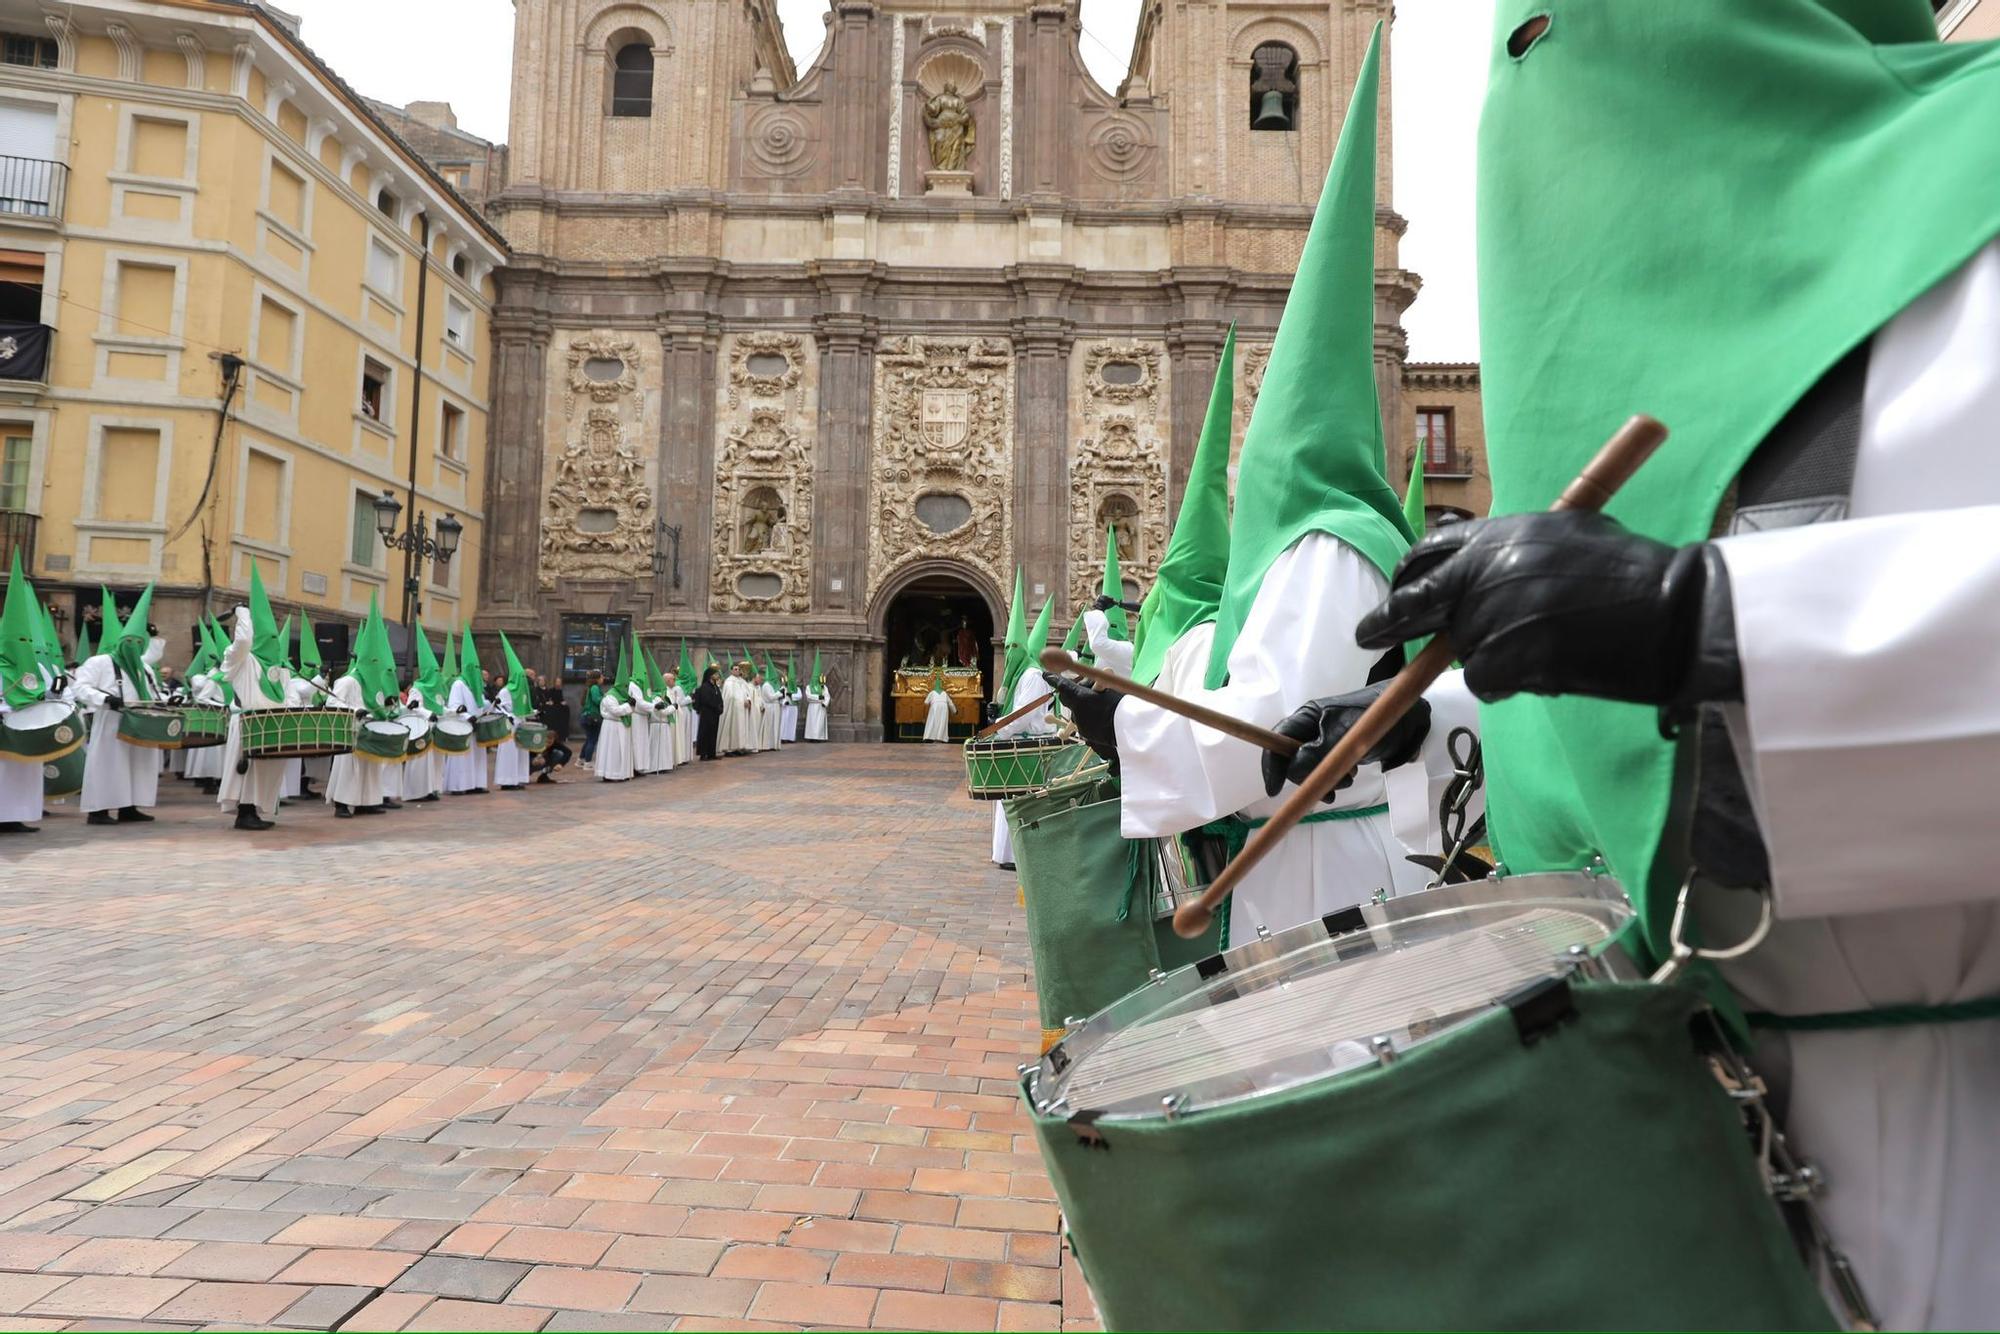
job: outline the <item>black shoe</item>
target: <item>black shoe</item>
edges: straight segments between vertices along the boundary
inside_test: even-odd
[[[85,820],[88,825],[112,825],[118,822],[113,812],[105,810],[89,812]]]
[[[1018,869],[1014,862],[1001,862],[996,864],[998,868],[1009,871],[1014,871]]]
[[[346,819],[353,818],[355,812],[347,804],[335,802],[334,805],[334,811],[336,818]]]
[[[546,773],[542,773],[536,780],[536,783],[554,785],[556,781]]]
[[[244,830],[267,830],[275,827],[275,822],[263,819],[260,815],[256,806],[250,803],[239,803],[234,828]]]
[[[153,822],[156,818],[134,806],[127,806],[120,811],[119,816],[120,823],[138,823]]]
[[[385,799],[382,805],[384,809],[391,810],[400,810],[403,804],[401,800]]]
[[[489,793],[490,789],[486,787],[479,787],[471,790],[470,794],[479,795],[484,795]]]
[[[300,797],[307,799],[317,798],[321,795],[315,791],[311,780],[302,780],[300,786]]]
[[[206,796],[217,796],[221,785],[219,780],[205,779],[200,781],[200,791]]]
[[[358,807],[354,808],[355,814],[362,815],[375,815],[385,813],[385,808],[380,804],[376,805]]]
[[[432,793],[419,798],[412,799],[412,804],[421,804],[437,802],[440,796],[436,793]]]
[[[41,832],[38,827],[21,822],[9,821],[0,823],[0,835],[15,834],[33,834]]]

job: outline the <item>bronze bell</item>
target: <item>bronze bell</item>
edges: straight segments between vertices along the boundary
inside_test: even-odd
[[[1286,109],[1284,92],[1269,89],[1261,94],[1258,111],[1253,120],[1252,128],[1256,130],[1289,130],[1293,129],[1292,118]]]

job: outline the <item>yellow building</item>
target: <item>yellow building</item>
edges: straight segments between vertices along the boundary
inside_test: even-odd
[[[95,613],[101,583],[129,602],[149,580],[172,664],[186,660],[190,625],[203,606],[225,615],[247,588],[253,558],[280,613],[299,605],[332,626],[359,621],[375,593],[394,621],[408,596],[432,626],[473,618],[483,534],[493,271],[506,257],[500,236],[311,53],[281,14],[229,0],[0,0],[0,569],[16,544],[68,642]],[[432,534],[447,513],[463,526],[456,559],[413,564],[378,535],[377,499],[386,490],[401,504],[399,535],[422,513]]]

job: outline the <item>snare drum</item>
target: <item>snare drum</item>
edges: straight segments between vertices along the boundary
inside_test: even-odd
[[[514,730],[513,724],[506,717],[499,715],[492,715],[478,720],[475,727],[475,741],[481,748],[489,748],[497,746],[510,738]]]
[[[244,755],[252,760],[306,758],[347,753],[355,748],[356,720],[353,712],[343,709],[273,708],[247,710],[240,715]]]
[[[400,720],[371,719],[362,722],[355,735],[353,751],[356,758],[378,763],[399,763],[404,759],[409,740],[409,733]]]
[[[554,742],[553,732],[546,724],[524,721],[516,725],[513,739],[520,748],[530,753],[539,754],[546,752]]]
[[[227,740],[228,711],[220,706],[189,705],[182,709],[185,724],[180,748],[192,749],[223,745]]]
[[[431,745],[431,721],[418,714],[407,714],[397,720],[406,732],[405,758],[417,758],[427,753]]]
[[[1835,1328],[1771,1200],[1739,1115],[1700,1048],[1702,1002],[1690,988],[1637,982],[1613,941],[1634,915],[1609,877],[1549,873],[1445,887],[1341,911],[1160,976],[1089,1019],[1023,1071],[1023,1089],[1079,1261],[1108,1328]]]
[[[457,715],[445,715],[436,719],[431,732],[431,742],[438,751],[449,754],[464,754],[472,748],[475,727],[468,719]]]
[[[43,763],[43,793],[45,800],[61,800],[78,794],[83,786],[86,752],[80,748],[71,751],[60,758]]]
[[[62,701],[44,700],[11,710],[0,723],[0,758],[29,762],[47,762],[67,756],[82,746],[86,738],[84,717],[71,705]]]
[[[994,737],[975,737],[964,744],[968,796],[976,800],[995,800],[1031,794],[1047,786],[1051,778],[1050,765],[1060,757],[1072,757],[1079,744],[1054,735]]]
[[[178,706],[143,703],[127,703],[118,712],[118,736],[125,744],[152,749],[178,749],[182,747],[186,732],[185,711]]]

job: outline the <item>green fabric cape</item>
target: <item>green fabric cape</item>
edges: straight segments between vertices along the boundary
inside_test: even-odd
[[[445,696],[445,684],[440,665],[420,620],[414,626],[416,641],[414,646],[417,668],[416,684],[422,695],[425,706],[434,712],[441,710]]]
[[[500,636],[507,676],[506,684],[516,716],[524,717],[533,711],[534,703],[526,671],[503,631]]]
[[[459,676],[468,686],[478,704],[482,707],[488,703],[484,691],[483,673],[477,654],[476,646],[469,625],[462,628],[462,643],[459,662]]]
[[[122,673],[131,681],[139,701],[149,701],[153,698],[148,679],[149,674],[144,659],[149,637],[148,624],[153,586],[150,582],[143,591],[125,622],[115,643],[100,644],[100,649],[109,652]]]
[[[1228,569],[1230,525],[1227,470],[1229,461],[1234,397],[1233,392],[1235,328],[1232,323],[1222,349],[1201,434],[1192,459],[1181,504],[1166,553],[1142,605],[1133,666],[1133,679],[1148,685],[1155,683],[1172,647],[1188,631],[1216,617]]]
[[[309,681],[321,673],[324,665],[309,615],[302,607],[300,614],[298,649],[298,663],[300,674]]]
[[[257,676],[260,692],[270,701],[282,703],[284,696],[283,686],[274,683],[270,673],[286,663],[286,650],[279,636],[278,625],[261,578],[259,565],[252,559],[248,605],[251,612],[253,633],[252,656],[259,665]]]
[[[1377,111],[1381,30],[1378,22],[1363,59],[1329,171],[1272,348],[1259,399],[1246,433],[1240,460],[1227,572],[1206,681],[1212,689],[1227,681],[1229,655],[1271,565],[1302,538],[1323,531],[1346,543],[1388,576],[1411,543],[1398,496],[1387,480],[1374,360]]]
[[[1757,444],[1825,370],[2000,232],[2000,47],[1937,42],[1924,0],[1675,0],[1670,4],[1502,0],[1497,9],[1489,89],[1480,128],[1477,203],[1484,409],[1496,513],[1542,510],[1631,412],[1656,415],[1674,435],[1608,507],[1627,526],[1677,545],[1706,538],[1726,489]],[[1643,907],[1656,945],[1671,911],[1675,867],[1657,855],[1672,785],[1673,753],[1649,708],[1585,699],[1520,697],[1482,711],[1492,826],[1500,856],[1516,871],[1582,865],[1599,852]],[[1552,17],[1546,34],[1518,60],[1507,55],[1507,36],[1538,12]]]
[[[1116,543],[1115,529],[1107,527],[1106,540],[1106,555],[1100,592],[1104,596],[1121,603],[1125,596]],[[1131,634],[1128,614],[1122,606],[1114,605],[1106,610],[1110,637],[1121,642],[1130,642]]]
[[[0,685],[5,687],[0,693],[10,707],[18,708],[38,702],[45,695],[45,683],[42,673],[43,653],[41,643],[43,632],[35,592],[24,575],[17,546],[13,552],[4,605],[0,610]]]

